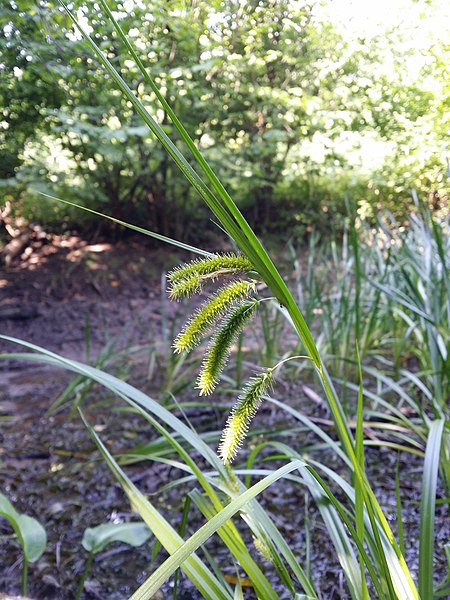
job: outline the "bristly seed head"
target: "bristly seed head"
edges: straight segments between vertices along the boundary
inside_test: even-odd
[[[256,291],[256,283],[243,280],[238,280],[224,286],[201,307],[187,323],[175,340],[173,345],[176,353],[191,350],[200,343],[202,338],[208,330],[212,328],[220,317],[234,305]]]
[[[219,329],[215,335],[202,364],[196,387],[200,390],[200,395],[206,395],[211,394],[218,382],[221,373],[225,365],[230,352],[231,347],[238,335],[255,313],[258,305],[258,301],[245,301],[230,311],[223,321]]]
[[[238,398],[236,403],[232,409],[228,418],[227,423],[222,435],[218,451],[221,458],[225,464],[230,463],[235,457],[247,434],[250,422],[255,415],[261,404],[263,395],[269,390],[273,382],[272,368],[267,371],[251,378]]]
[[[208,258],[195,260],[180,266],[168,273],[167,278],[171,285],[169,292],[171,299],[179,300],[184,297],[200,292],[205,282],[209,280],[214,280],[221,276],[231,274],[235,274],[241,272],[250,271],[254,268],[251,263],[245,256],[236,254],[223,254]]]
[[[254,537],[253,540],[254,545],[259,554],[263,557],[262,558],[272,563],[273,562],[273,558],[268,547],[264,541],[259,537]]]
[[[184,278],[173,284],[169,291],[169,296],[171,300],[179,300],[184,297],[189,297],[193,295],[201,292],[202,286],[197,275],[193,274],[188,277]]]
[[[202,395],[211,394],[217,384],[234,342],[238,335],[255,313],[259,304],[257,300],[244,300],[256,291],[256,282],[241,279],[224,286],[214,295],[191,317],[175,340],[173,345],[176,352],[188,351],[198,345],[207,332],[215,326],[218,319],[225,314],[221,323],[204,358],[200,373],[197,379],[197,387]],[[214,280],[223,275],[234,275],[239,272],[253,270],[253,265],[244,255],[226,254],[204,259],[198,259],[174,269],[167,278],[171,286],[169,292],[172,299],[179,299],[201,291],[206,281]],[[244,405],[243,399],[247,398],[245,405],[249,407],[244,415],[244,408],[238,406],[233,409],[227,429],[222,440],[222,456],[225,463],[231,460],[247,430],[247,425],[261,401],[256,398],[258,386],[264,391],[272,377],[270,369],[264,376],[259,376],[246,388],[245,395],[239,397],[239,403]],[[233,442],[226,434],[230,427],[234,430],[239,417],[242,421],[240,430],[236,430],[241,437]],[[253,413],[250,404],[250,396],[253,396]]]

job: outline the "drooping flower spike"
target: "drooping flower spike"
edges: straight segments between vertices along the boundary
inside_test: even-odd
[[[255,282],[243,280],[238,280],[224,286],[203,305],[190,319],[175,340],[173,345],[176,352],[190,351],[200,343],[207,331],[214,327],[218,319],[222,316],[232,307],[256,291],[256,286]]]
[[[256,282],[243,279],[238,279],[226,284],[203,304],[188,321],[176,338],[173,345],[175,352],[189,351],[196,347],[211,329],[217,328],[210,345],[204,357],[196,385],[202,395],[213,393],[230,354],[232,346],[238,336],[254,315],[259,304],[257,299],[247,299],[256,292]],[[171,286],[169,291],[171,299],[177,299],[201,292],[205,283],[219,278],[253,270],[252,264],[245,256],[234,254],[227,254],[204,259],[199,259],[178,267],[168,274],[168,279]],[[222,437],[220,452],[224,462],[230,462],[235,455],[247,432],[249,423],[260,405],[262,396],[270,385],[273,378],[271,369],[250,381],[239,398],[229,417],[227,426]],[[221,323],[216,325],[221,317]]]
[[[244,302],[231,310],[222,323],[214,337],[202,364],[196,387],[200,390],[200,395],[208,395],[215,389],[221,374],[226,364],[231,348],[237,337],[256,312],[258,304],[256,300]]]
[[[222,276],[230,275],[253,270],[251,262],[243,255],[229,253],[215,256],[208,258],[195,260],[177,267],[168,274],[167,278],[171,285],[169,292],[171,299],[179,300],[183,297],[188,297],[201,291],[205,283],[209,280],[214,280]]]
[[[232,409],[228,418],[227,423],[222,435],[218,451],[220,456],[224,463],[230,463],[235,457],[244,440],[249,428],[250,422],[258,410],[262,402],[264,394],[268,392],[273,383],[273,369],[266,369],[268,370],[251,378],[247,383]]]
[[[311,360],[310,356],[302,355],[297,355],[284,358],[271,368],[266,369],[266,371],[251,378],[247,383],[232,409],[229,416],[224,430],[222,434],[221,440],[218,451],[220,456],[225,464],[229,464],[235,457],[244,440],[249,429],[250,423],[261,405],[264,395],[268,393],[272,386],[274,381],[274,374],[279,367],[287,362],[300,359]]]

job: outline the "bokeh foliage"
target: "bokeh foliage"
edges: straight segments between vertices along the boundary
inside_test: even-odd
[[[156,0],[150,4],[129,0],[113,7],[123,29],[130,36],[156,82],[214,168],[220,173],[244,212],[257,227],[276,232],[288,228],[300,234],[311,225],[328,227],[330,219],[340,221],[346,196],[358,200],[361,216],[371,216],[382,206],[401,216],[408,210],[412,186],[438,210],[444,210],[450,93],[447,52],[441,36],[407,52],[408,33],[395,28],[387,35],[351,40],[317,14],[315,2],[236,0],[212,1]],[[39,199],[35,190],[46,191],[170,235],[195,237],[206,216],[197,198],[132,109],[79,40],[56,2],[7,1],[0,10],[0,103],[3,108],[0,126],[0,185],[17,213],[46,222],[61,220],[68,211]],[[93,37],[166,131],[182,144],[163,109],[156,109],[153,95],[119,42],[97,4],[75,2],[73,7],[81,19],[87,14]],[[418,66],[412,79],[410,64],[415,51]],[[431,12],[441,3],[431,1],[427,6]],[[78,222],[79,214],[68,216]]]

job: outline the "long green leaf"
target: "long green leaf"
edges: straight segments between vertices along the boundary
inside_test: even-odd
[[[143,495],[122,470],[104,445],[94,430],[87,421],[81,409],[79,408],[80,414],[91,436],[97,445],[103,457],[120,484],[133,506],[137,509],[142,518],[169,553],[176,553],[177,549],[184,546],[184,541],[176,531]],[[210,600],[232,600],[228,591],[209,570],[206,566],[193,551],[180,566],[203,595]]]
[[[0,339],[8,340],[35,351],[40,354],[28,354],[30,353],[1,355],[0,358],[14,358],[25,360],[37,361],[67,369],[79,374],[90,378],[111,390],[114,393],[128,402],[132,400],[160,419],[180,435],[193,447],[202,454],[203,458],[212,465],[223,481],[228,480],[228,474],[222,463],[208,445],[204,443],[203,439],[199,436],[165,408],[142,392],[119,379],[95,368],[61,357],[36,345],[6,336],[0,335]],[[308,595],[315,597],[314,588],[299,565],[289,547],[271,520],[262,508],[254,501],[246,506],[247,517],[245,521],[251,526],[255,536],[267,535],[273,540],[279,551],[297,577],[303,588]],[[230,490],[225,486],[222,491],[229,494]],[[185,467],[180,462],[178,468]]]
[[[365,468],[364,461],[364,446],[363,413],[364,413],[363,382],[361,363],[358,345],[357,344],[356,351],[358,365],[359,385],[357,407],[357,419],[355,441],[355,453],[361,470],[363,473]],[[356,524],[356,531],[363,546],[364,544],[365,533],[364,522],[364,493],[359,479],[355,477],[355,502]],[[359,556],[361,579],[361,600],[368,600],[369,598],[365,575],[364,563],[360,552]],[[355,249],[355,260],[357,255]]]
[[[43,196],[60,203],[68,205],[111,221],[125,227],[153,238],[157,240],[203,256],[213,256],[213,254],[201,249],[157,233],[153,232],[141,227],[131,224],[108,215],[89,208],[61,198],[41,192],[38,192]]]
[[[251,500],[261,493],[271,485],[293,471],[298,469],[304,465],[303,461],[295,460],[282,467],[253,486],[248,490],[240,495],[213,517],[194,534],[171,556],[157,570],[132,596],[129,600],[148,600],[160,588],[161,584],[183,564],[185,560],[213,535],[224,523],[240,510]]]
[[[232,521],[228,521],[219,529],[218,533],[237,560],[246,572],[259,596],[271,600],[276,600],[280,597],[272,588],[269,582],[251,556],[241,536]],[[161,425],[154,419],[144,411],[135,405],[140,414],[150,422],[156,430],[160,432],[186,463],[211,500],[216,511],[220,511],[223,507],[211,484],[195,461],[174,437]]]
[[[365,515],[366,523],[365,527],[367,538],[371,541],[374,558],[380,571],[380,577],[385,579],[385,585],[391,588],[391,598],[397,597],[392,587],[393,585],[398,596],[403,600],[417,599],[418,595],[410,574],[405,564],[404,559],[395,542],[391,537],[389,528],[385,529],[380,521],[385,516],[379,513],[380,509],[376,504],[372,505],[372,496],[364,486],[364,499],[367,511]],[[332,479],[341,487],[353,504],[355,504],[355,490],[333,470],[320,463],[310,459],[310,463],[318,465]],[[299,456],[295,450],[278,442],[270,442],[277,447],[285,447],[286,456],[293,457]],[[296,410],[281,404],[281,408],[289,412],[299,419],[307,423],[307,419]],[[317,433],[323,438],[328,437],[320,429]],[[359,539],[354,539],[356,545],[360,544]],[[316,425],[311,429],[316,431]],[[330,445],[335,443],[330,439]],[[270,402],[277,402],[270,398]],[[343,454],[339,448],[338,453]],[[373,572],[370,573],[373,579]]]
[[[440,458],[441,445],[445,422],[443,418],[433,422],[430,427],[424,462],[424,472],[422,482],[422,490],[420,524],[419,565],[419,591],[421,600],[433,600],[433,561],[434,539],[434,524],[437,482]]]
[[[243,252],[247,255],[280,302],[285,305],[291,316],[303,343],[317,368],[321,370],[321,361],[313,339],[304,319],[293,299],[287,287],[261,243],[256,236],[233,201],[196,148],[194,143],[189,145],[197,160],[204,169],[209,180],[220,197],[220,201],[204,183],[180,151],[140,102],[130,88],[105,55],[77,20],[65,4],[60,0],[60,4],[63,6],[75,27],[80,31],[106,70],[153,133],[158,139],[192,185],[199,193],[222,224],[227,232],[235,241]],[[183,129],[180,133],[186,137],[187,133]]]

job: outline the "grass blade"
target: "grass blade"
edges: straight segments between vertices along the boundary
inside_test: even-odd
[[[131,597],[130,600],[147,600],[160,588],[161,584],[195,552],[211,536],[250,501],[274,483],[291,472],[304,466],[303,462],[299,460],[295,460],[282,467],[256,484],[233,500],[209,521],[204,525],[190,538],[171,556],[153,574]]]
[[[364,408],[363,401],[363,379],[359,349],[357,344],[356,350],[359,378],[359,386],[357,404],[357,412],[355,442],[355,450],[356,456],[360,469],[363,473],[365,468],[364,461],[364,440],[363,417]],[[354,477],[355,493],[356,532],[362,545],[364,545],[365,532],[364,519],[364,492],[360,480]],[[358,554],[360,566],[361,584],[361,600],[369,600],[367,585],[365,577],[365,570],[363,558],[360,552]]]
[[[87,421],[81,409],[79,409],[81,417],[107,464],[117,479],[132,504],[138,511],[142,518],[169,553],[173,553],[183,546],[184,541],[175,530],[142,494],[125,474],[101,441],[97,434]],[[186,559],[184,563],[179,565],[205,597],[211,600],[221,599],[230,600],[230,595],[228,591],[209,570],[199,558],[192,552]]]
[[[208,257],[214,256],[215,255],[204,250],[179,241],[132,224],[128,223],[106,214],[94,210],[67,200],[62,199],[42,192],[38,192],[43,196],[50,199],[98,216],[135,231],[156,239],[159,241],[176,246],[184,250]]]
[[[420,525],[419,560],[419,591],[421,600],[433,600],[433,561],[434,539],[434,524],[437,482],[439,466],[441,446],[445,422],[443,418],[433,422],[430,427],[425,456],[422,486]]]

